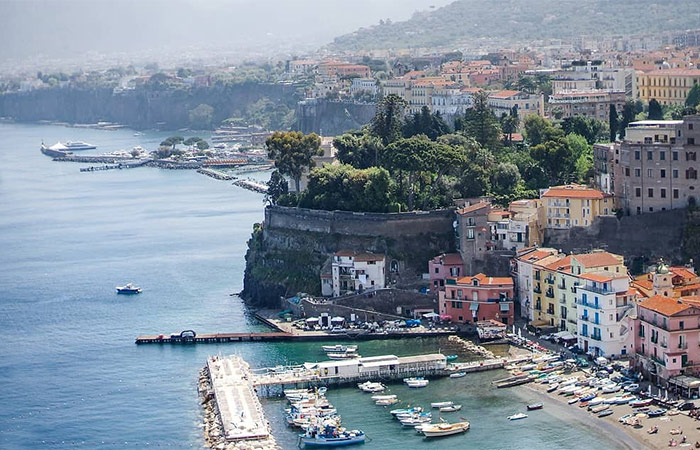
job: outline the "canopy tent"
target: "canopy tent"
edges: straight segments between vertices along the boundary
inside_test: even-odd
[[[332,319],[331,317],[331,322],[336,323],[341,323],[345,321],[346,320],[342,317],[333,317]]]
[[[440,315],[434,312],[430,312],[430,313],[423,314],[422,317],[432,319],[440,317]]]
[[[563,341],[570,341],[577,340],[576,336],[575,336],[571,333],[567,331],[560,331],[562,332],[555,333],[554,336],[559,339]]]

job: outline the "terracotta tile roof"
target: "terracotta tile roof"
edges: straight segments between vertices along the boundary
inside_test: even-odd
[[[666,316],[672,316],[688,309],[692,307],[691,306],[673,298],[657,295],[641,301],[638,305],[642,307]]]
[[[611,272],[607,272],[603,271],[604,272],[595,272],[587,273],[579,275],[579,278],[597,282],[608,282],[613,280],[618,279],[626,278],[626,275],[616,274]]]
[[[573,198],[596,199],[600,199],[604,198],[603,192],[596,189],[575,185],[569,185],[565,186],[558,186],[549,188],[542,196],[544,198]]]
[[[457,214],[464,214],[476,211],[483,208],[491,206],[490,205],[490,204],[486,202],[481,202],[465,207],[459,210],[457,210]]]
[[[693,306],[700,307],[700,295],[696,295],[692,296],[687,296],[681,297],[681,301],[682,301]]]
[[[482,273],[480,273],[472,277],[464,277],[458,280],[458,283],[467,284],[471,284],[474,279],[478,280],[480,286],[504,285],[508,285],[512,286],[514,283],[512,277],[489,277]]]
[[[547,264],[547,265],[543,266],[547,269],[557,271],[568,271],[571,266],[571,256],[565,256],[565,257]]]
[[[439,255],[433,258],[432,262],[436,264],[440,264],[440,260],[442,260],[442,264],[452,265],[457,264],[463,264],[462,256],[458,253],[448,253],[446,254]]]
[[[609,266],[614,266],[622,263],[614,255],[608,252],[597,252],[593,253],[571,255],[576,261],[586,268],[591,268]]]
[[[692,280],[698,277],[699,276],[687,268],[682,266],[680,267],[670,267],[670,271],[676,276],[680,276],[681,277],[685,280]]]
[[[500,90],[502,91],[497,91],[490,94],[489,97],[492,98],[508,98],[521,94],[521,92],[520,91],[512,90]]]

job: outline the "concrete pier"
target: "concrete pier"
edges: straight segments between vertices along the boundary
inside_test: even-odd
[[[197,172],[218,180],[222,180],[227,181],[235,179],[235,177],[215,169],[202,167],[202,168],[197,169]]]

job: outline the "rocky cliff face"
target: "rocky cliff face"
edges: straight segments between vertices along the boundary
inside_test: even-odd
[[[238,85],[222,86],[216,85],[211,87],[186,90],[171,90],[157,91],[141,89],[114,94],[111,88],[98,88],[92,89],[75,87],[65,88],[50,88],[18,93],[0,94],[0,117],[10,117],[19,121],[29,121],[48,120],[75,123],[94,123],[100,121],[116,122],[137,129],[157,128],[167,130],[189,127],[189,111],[201,104],[208,104],[214,108],[212,124],[217,124],[228,117],[237,116],[249,105],[265,97],[276,103],[283,103],[293,108],[298,100],[296,88],[291,85],[251,83],[244,83]]]
[[[408,214],[404,215],[384,214],[360,214],[307,210],[292,208],[268,207],[264,225],[257,224],[248,245],[242,297],[252,304],[258,306],[278,306],[280,296],[291,296],[299,292],[320,295],[320,272],[324,263],[333,253],[344,249],[387,254],[387,269],[389,282],[397,286],[414,286],[421,281],[421,274],[427,272],[427,261],[439,253],[454,251],[453,212],[448,210],[426,214]],[[397,271],[391,272],[392,262],[396,265]]]
[[[299,102],[296,111],[296,129],[305,133],[315,133],[330,136],[338,135],[348,131],[358,129],[371,121],[376,111],[376,104],[331,101],[320,99],[313,99]]]

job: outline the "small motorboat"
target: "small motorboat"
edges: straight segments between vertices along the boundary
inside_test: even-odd
[[[452,435],[464,432],[468,430],[470,426],[470,422],[458,422],[453,424],[445,423],[434,424],[428,425],[423,425],[421,428],[422,433],[424,434],[426,438],[440,437]]]
[[[455,404],[451,401],[444,401],[442,402],[435,402],[431,403],[431,408],[440,408],[445,407],[452,406]]]
[[[442,407],[439,408],[440,413],[441,412],[454,412],[459,411],[462,409],[462,405],[461,404],[459,405],[454,405]]]
[[[360,355],[355,351],[351,351],[347,350],[349,351],[335,353],[337,352],[331,352],[326,354],[327,357],[332,360],[338,360],[353,359],[358,358],[362,355]]]
[[[458,359],[458,355],[456,355],[452,354],[454,355],[447,355],[446,357],[446,361],[453,361],[457,359]]]
[[[394,394],[391,394],[387,395],[374,395],[370,398],[375,401],[379,400],[396,399],[397,397],[398,396]]]
[[[610,405],[604,404],[600,405],[599,405],[592,408],[589,407],[590,411],[595,414],[597,414],[609,409],[610,409]]]
[[[383,392],[386,388],[387,387],[382,384],[377,382],[373,382],[367,381],[368,382],[358,384],[358,388],[362,390],[363,392],[374,393]]]
[[[667,411],[666,409],[660,408],[661,409],[652,410],[647,413],[650,418],[657,417],[659,417],[665,414]]]
[[[682,434],[682,430],[680,429],[672,429],[668,432],[672,435],[678,435]]]
[[[451,374],[450,373],[449,378],[460,378],[465,377],[467,373],[465,372],[457,372],[455,373]]]
[[[650,406],[652,403],[652,399],[643,399],[638,400],[629,402],[629,406],[633,408],[637,408]]]
[[[375,403],[378,406],[389,406],[397,403],[400,401],[396,398],[392,398],[390,399],[386,399],[376,400]]]
[[[365,436],[364,432],[357,430],[348,431],[335,428],[327,427],[323,430],[316,430],[310,427],[307,432],[299,435],[301,443],[305,446],[312,447],[345,446],[350,445],[365,443]]]
[[[579,401],[581,399],[577,398],[573,398],[573,399],[568,400],[568,404],[570,405],[575,403]]]
[[[121,294],[130,295],[138,294],[142,292],[141,288],[137,287],[132,283],[127,283],[126,285],[122,286],[117,286],[116,289],[117,294]]]
[[[549,393],[551,393],[558,389],[559,385],[558,383],[554,383],[549,386],[546,392]]]
[[[527,410],[529,411],[542,409],[543,408],[543,404],[541,403],[537,403],[533,404],[527,405]]]
[[[411,408],[404,408],[392,410],[391,409],[390,414],[391,414],[396,417],[396,416],[404,414],[417,414],[422,412],[424,408],[420,407],[413,407]]]
[[[356,352],[359,346],[355,345],[345,345],[339,344],[337,345],[323,345],[322,348],[324,352],[329,353],[337,353],[352,352]]]
[[[658,433],[658,427],[656,426],[650,427],[647,431],[648,434],[654,434]]]
[[[515,414],[507,417],[507,419],[510,420],[510,421],[523,419],[528,417],[528,415],[523,413],[517,413]]]
[[[400,422],[404,427],[414,427],[418,425],[430,423],[431,421],[431,417],[425,416],[415,416],[417,417],[412,417],[401,419]]]
[[[608,409],[599,413],[598,416],[600,418],[608,416],[613,414],[614,411],[612,409]]]
[[[587,401],[581,401],[578,406],[580,407],[578,408],[583,408],[589,406],[589,402]]]
[[[404,381],[409,388],[421,388],[425,387],[429,384],[429,380],[419,377],[417,378],[410,378],[404,379]]]

